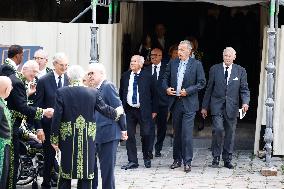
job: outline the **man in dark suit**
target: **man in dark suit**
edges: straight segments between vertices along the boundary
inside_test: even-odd
[[[237,118],[239,110],[239,97],[241,97],[242,103],[242,111],[245,112],[248,110],[248,106],[250,99],[250,92],[248,87],[246,70],[242,67],[238,65],[233,63],[236,57],[236,53],[234,49],[228,46],[223,52],[223,63],[217,64],[211,67],[209,74],[209,79],[205,94],[203,99],[202,108],[201,112],[204,118],[207,116],[207,111],[210,109],[212,117],[212,135],[212,154],[213,156],[212,167],[219,167],[219,163],[220,159],[223,130],[225,131],[224,143],[223,147],[222,158],[224,162],[224,166],[232,170],[234,167],[231,162],[234,144],[235,132],[237,122]]]
[[[206,81],[202,65],[202,63],[196,59],[190,58],[191,49],[192,49],[191,45],[189,41],[185,40],[180,42],[178,50],[179,59],[175,59],[168,64],[166,71],[164,75],[163,85],[164,89],[169,96],[169,108],[172,113],[173,119],[174,136],[173,153],[173,157],[174,161],[170,168],[174,169],[181,166],[182,160],[184,165],[184,172],[191,172],[191,163],[193,156],[193,133],[194,121],[196,113],[199,109],[198,92],[206,85]]]
[[[114,167],[115,169],[117,147],[120,139],[127,140],[126,119],[125,115],[121,116],[119,122],[115,122],[115,121],[107,117],[96,111],[95,115],[96,125],[96,150],[95,158],[98,156],[100,164],[101,175],[102,181],[102,189],[115,189]],[[91,86],[97,88],[99,93],[103,99],[106,104],[114,108],[116,108],[122,105],[118,92],[114,84],[106,80],[106,73],[105,68],[102,64],[97,63],[93,64],[90,64],[88,69],[89,83]],[[92,185],[93,185],[92,189],[96,189],[98,185],[98,176],[97,159],[95,162],[95,174]]]
[[[55,94],[58,88],[69,85],[69,81],[67,76],[65,73],[67,69],[68,65],[68,60],[67,56],[63,53],[58,53],[54,55],[53,60],[54,71],[50,72],[39,79],[37,84],[36,91],[36,97],[34,102],[34,106],[37,106],[43,108],[50,107],[54,107],[55,101]],[[42,188],[51,188],[51,173],[54,168],[54,162],[55,152],[51,145],[50,140],[50,133],[51,123],[52,119],[43,118],[41,122],[37,126],[37,135],[40,140],[44,141],[43,145],[44,153],[44,164],[43,179]]]
[[[154,48],[151,52],[151,66],[145,67],[145,71],[152,75],[156,84],[155,87],[156,92],[158,99],[158,109],[156,118],[157,130],[157,140],[155,146],[155,157],[161,157],[161,152],[163,144],[166,134],[167,126],[168,104],[169,103],[167,94],[165,92],[162,87],[162,80],[167,66],[165,62],[162,62],[163,54],[162,55],[162,50],[158,48]],[[151,142],[151,146],[153,147],[155,136],[155,127],[153,127],[153,137]]]
[[[43,109],[41,108],[28,106],[27,99],[27,95],[25,85],[26,78],[20,73],[16,71],[17,69],[17,65],[19,65],[23,55],[23,48],[18,45],[12,45],[8,51],[8,59],[6,59],[4,63],[0,68],[0,75],[8,76],[12,82],[13,89],[7,99],[7,106],[11,112],[13,125],[12,132],[11,159],[15,160],[10,164],[10,168],[9,175],[11,183],[10,184],[12,187],[14,189],[16,188],[17,177],[19,164],[19,128],[21,124],[23,119],[30,119],[41,120],[42,116],[51,117],[53,113],[53,109]]]
[[[78,183],[77,188],[86,189],[90,189],[92,184],[91,184],[94,177],[95,156],[96,124],[95,118],[98,110],[103,115],[114,120],[118,120],[121,114],[123,114],[123,109],[121,105],[115,109],[105,104],[97,90],[89,88],[83,86],[82,79],[84,76],[84,71],[79,65],[74,65],[69,68],[67,73],[71,84],[69,87],[63,87],[57,90],[56,93],[54,116],[52,120],[51,140],[53,146],[57,152],[61,151],[61,160],[58,160],[60,164],[60,173],[58,184],[58,189],[71,189],[71,179],[78,179]]]
[[[149,151],[151,151],[151,137],[154,125],[153,124],[153,119],[156,115],[157,109],[157,101],[154,88],[155,84],[152,79],[152,75],[140,69],[143,67],[144,60],[143,56],[135,55],[131,59],[130,66],[130,70],[125,72],[122,76],[120,82],[120,87],[119,92],[126,115],[127,127],[128,139],[126,142],[127,153],[129,163],[121,167],[123,169],[131,169],[139,167],[137,156],[137,152],[135,135],[136,131],[136,126],[139,122],[140,127],[140,131],[144,164],[146,168],[151,168],[151,162],[149,154]]]

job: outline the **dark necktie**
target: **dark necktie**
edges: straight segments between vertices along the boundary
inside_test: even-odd
[[[227,65],[225,72],[225,80],[227,83],[228,73],[228,69],[229,67]]]
[[[134,76],[133,87],[133,93],[132,100],[132,104],[137,104],[137,94],[138,82],[138,78],[139,76],[136,72]]]
[[[154,69],[153,76],[157,81],[157,66],[155,64]]]
[[[62,81],[61,80],[62,76],[59,76],[58,79],[58,86],[56,87],[61,88],[62,86]]]

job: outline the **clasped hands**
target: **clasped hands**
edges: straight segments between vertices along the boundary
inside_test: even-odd
[[[167,95],[172,96],[176,96],[176,90],[175,92],[174,88],[170,87],[168,89],[167,87],[166,93],[167,91]],[[185,88],[181,89],[180,94],[179,96],[183,97],[187,96],[187,93],[185,89],[183,89]]]

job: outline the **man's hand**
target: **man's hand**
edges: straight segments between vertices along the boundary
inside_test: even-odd
[[[204,120],[207,116],[207,110],[203,108],[201,111],[201,113]]]
[[[172,96],[176,95],[176,90],[175,92],[174,88],[168,87],[170,88],[167,88],[166,92],[168,93],[166,94]]]
[[[243,104],[242,107],[243,111],[246,112],[247,112],[249,107],[248,104]]]
[[[180,92],[180,96],[184,97],[187,96],[187,93],[185,89],[182,89]]]
[[[157,113],[152,113],[152,119],[154,119],[157,115]]]
[[[40,141],[44,142],[45,140],[45,134],[43,130],[44,129],[38,129],[37,132],[37,137]]]
[[[51,144],[54,149],[56,152],[59,151],[58,144]]]
[[[31,82],[30,87],[28,91],[28,96],[30,96],[36,92],[36,84],[32,83]]]
[[[43,110],[43,115],[48,118],[52,118],[53,117],[54,109],[52,108],[47,108]]]
[[[121,131],[121,140],[126,141],[128,138],[127,131]]]

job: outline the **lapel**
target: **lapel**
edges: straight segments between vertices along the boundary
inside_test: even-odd
[[[220,63],[215,74],[215,77],[217,77],[216,82],[217,80],[219,84],[219,80],[221,84],[226,88],[227,86],[225,78],[224,67],[223,68],[223,63]]]
[[[106,82],[106,80],[104,80],[101,85],[99,89],[99,93],[102,93],[103,88]]]
[[[228,85],[229,86],[232,82],[234,78],[238,77],[237,73],[237,69],[235,65],[233,63],[232,68],[229,80]]]
[[[54,91],[58,90],[57,89],[57,86],[54,73],[52,72],[50,72],[49,79],[50,82],[49,82],[51,86],[51,87],[53,90]]]
[[[174,83],[173,82],[174,86],[175,90],[176,89],[177,85],[177,77],[178,69],[180,61],[179,59],[174,60],[176,61],[170,62],[172,69],[170,69],[174,72],[171,73],[173,77],[172,76]]]
[[[188,60],[184,74],[183,80],[182,83],[182,88],[184,85],[185,81],[188,81],[189,80],[190,70],[192,66],[193,62],[193,60],[194,59],[190,58]]]
[[[126,95],[128,90],[129,84],[129,82],[131,71],[130,69],[128,72],[127,70],[127,74],[126,72],[124,80],[125,86],[124,90],[126,91]]]
[[[158,80],[161,81],[162,81],[164,73],[165,73],[166,67],[167,66],[165,63],[164,65],[162,61],[160,69],[159,74]]]
[[[66,86],[70,85],[70,84],[67,74],[65,72],[64,77],[64,86]]]

